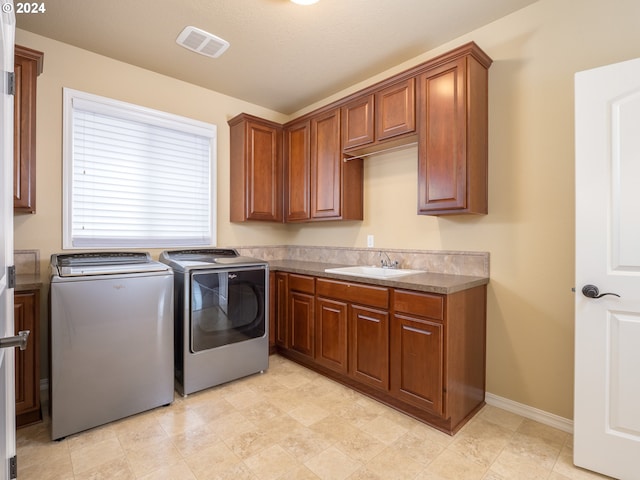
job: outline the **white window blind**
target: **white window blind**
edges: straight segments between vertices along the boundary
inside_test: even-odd
[[[216,126],[169,114],[72,90],[65,88],[65,184],[64,188],[65,206],[65,248],[122,247],[165,247],[215,245],[215,196],[212,191],[215,168]]]

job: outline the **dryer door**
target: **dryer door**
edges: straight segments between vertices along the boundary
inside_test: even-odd
[[[266,272],[264,268],[234,269],[199,271],[193,272],[191,278],[190,330],[191,335],[190,350],[194,353],[248,340],[263,337],[266,331]]]

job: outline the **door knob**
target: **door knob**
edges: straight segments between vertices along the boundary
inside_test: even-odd
[[[594,285],[588,284],[583,287],[582,290],[583,295],[589,298],[597,299],[607,295],[613,295],[611,296],[621,297],[618,294],[609,292],[600,294],[598,287]]]
[[[20,331],[17,336],[8,337],[0,338],[0,348],[19,347],[21,351],[27,349],[27,342],[30,331],[26,330],[27,331]]]

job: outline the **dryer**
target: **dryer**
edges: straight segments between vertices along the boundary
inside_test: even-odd
[[[188,394],[266,370],[268,366],[269,347],[268,342],[268,263],[262,260],[241,256],[235,249],[193,249],[165,251],[160,255],[160,261],[170,265],[174,272],[174,328],[174,363],[176,388],[183,396]]]

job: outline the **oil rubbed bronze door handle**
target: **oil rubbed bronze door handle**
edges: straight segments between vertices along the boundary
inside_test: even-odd
[[[613,295],[611,296],[621,297],[618,294],[609,292],[600,294],[598,287],[594,285],[588,284],[583,287],[582,290],[583,295],[589,298],[597,299],[607,295]]]

